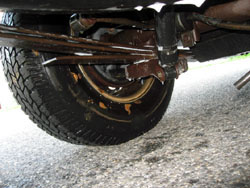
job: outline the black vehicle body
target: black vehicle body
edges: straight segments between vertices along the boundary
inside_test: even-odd
[[[170,4],[174,4],[172,3],[179,1],[177,0],[105,0],[107,1],[99,0],[91,0],[93,1],[85,0],[46,0],[40,1],[42,0],[9,0],[7,1],[1,1],[0,4],[1,9],[5,10],[33,12],[59,12],[63,13],[67,12],[70,13],[81,12],[104,11],[124,10],[133,9],[137,6],[139,6],[146,7],[155,3],[156,2]]]

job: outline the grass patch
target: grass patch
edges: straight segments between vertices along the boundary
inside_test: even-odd
[[[199,65],[201,66],[193,67],[189,68],[189,72],[191,70],[195,70],[209,67],[217,65],[219,65],[232,62],[246,59],[250,58],[250,53],[246,53],[248,54],[238,55],[230,57],[223,61],[215,62],[207,63]]]
[[[234,56],[231,57],[227,60],[230,62],[241,60],[245,59],[250,58],[250,53],[246,53],[246,54]]]

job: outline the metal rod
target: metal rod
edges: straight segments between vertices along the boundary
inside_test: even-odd
[[[234,83],[235,87],[239,90],[247,84],[250,80],[250,71],[247,73],[241,78],[236,82]]]
[[[195,21],[199,21],[210,26],[216,27],[219,28],[231,30],[235,30],[250,31],[250,24],[245,22],[246,23],[242,23],[226,21],[219,19],[205,16],[200,14],[195,13],[188,17],[188,19]]]
[[[219,19],[224,20],[238,22],[242,22],[246,21],[250,19],[250,5],[249,0],[233,0],[235,1],[230,1],[226,3],[220,4],[213,6],[209,7],[205,12],[204,15],[210,17]],[[196,25],[200,33],[205,32],[216,29],[217,28],[201,23],[202,22],[197,22]]]

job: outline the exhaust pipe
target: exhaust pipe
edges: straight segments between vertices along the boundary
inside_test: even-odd
[[[250,80],[250,71],[244,75],[241,79],[234,83],[235,87],[239,90],[247,84]]]

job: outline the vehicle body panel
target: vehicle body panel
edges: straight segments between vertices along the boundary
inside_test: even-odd
[[[132,9],[138,6],[146,7],[157,2],[159,2],[169,4],[179,1],[180,0],[123,0],[105,0],[107,1],[99,0],[90,0],[92,1],[86,0],[42,0],[44,1],[38,0],[9,0],[7,1],[1,1],[0,4],[0,9],[5,10],[13,10],[18,11],[22,10],[31,11],[40,11],[44,12],[48,11],[61,12],[69,12],[92,11],[102,11],[104,10],[109,11],[127,9]]]
[[[107,1],[101,0],[90,0],[92,1],[86,0],[42,0],[44,1],[38,0],[10,0],[6,1],[0,1],[0,9],[4,11],[8,10],[17,11],[40,12],[59,12],[63,13],[67,12],[71,13],[76,12],[107,11],[113,11],[122,10],[133,9],[137,7],[147,7],[151,5],[156,4],[162,6],[162,4],[172,4],[176,3],[187,4],[194,4],[198,6],[204,2],[204,0],[197,0],[197,2],[190,2],[190,0],[105,0]]]

